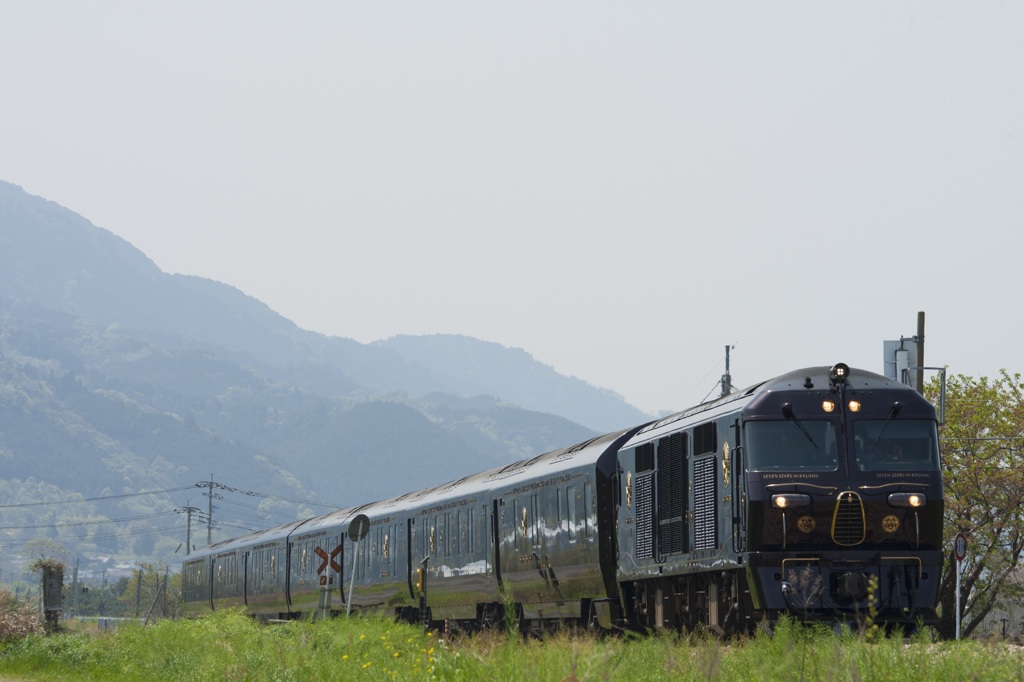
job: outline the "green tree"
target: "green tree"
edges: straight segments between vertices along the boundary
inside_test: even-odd
[[[77,615],[84,617],[88,616],[111,617],[132,617],[134,601],[125,596],[130,589],[130,577],[123,576],[114,581],[108,582],[105,577],[99,582],[80,582]]]
[[[168,566],[157,566],[141,561],[133,572],[131,578],[127,579],[119,598],[120,608],[126,615],[142,619],[148,617],[152,619],[166,617],[177,617],[181,614],[180,593],[180,577],[169,575]]]
[[[1024,593],[1017,576],[1024,544],[1024,387],[1020,374],[1009,375],[1004,369],[996,380],[958,375],[947,379],[945,424],[939,431],[945,483],[945,539],[947,552],[940,583],[940,633],[947,637],[955,637],[956,607],[956,561],[951,547],[956,533],[963,532],[968,536],[968,554],[961,568],[962,633],[966,636],[976,629],[993,609],[1011,600],[1019,600]],[[926,394],[935,402],[939,393],[940,383],[936,378],[926,387]]]
[[[47,538],[37,538],[24,543],[22,553],[24,557],[39,561],[52,559],[67,564],[69,559],[69,552],[66,546],[61,542]]]

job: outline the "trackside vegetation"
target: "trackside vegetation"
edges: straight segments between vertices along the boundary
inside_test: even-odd
[[[0,677],[33,680],[253,680],[296,681],[344,679],[393,680],[613,680],[636,682],[647,680],[930,680],[941,679],[998,680],[1024,679],[1024,651],[1001,641],[938,641],[927,632],[911,638],[885,637],[878,632],[836,634],[781,621],[773,632],[725,641],[709,636],[666,635],[601,638],[587,635],[555,634],[540,641],[497,632],[443,642],[437,634],[385,619],[359,618],[263,626],[240,612],[227,611],[196,620],[165,620],[150,626],[124,624],[115,633],[65,632],[50,636],[34,635],[4,643],[0,660]]]

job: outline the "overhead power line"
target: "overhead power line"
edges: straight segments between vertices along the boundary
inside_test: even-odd
[[[175,513],[175,511],[168,511],[136,516],[113,519],[108,519],[76,522],[53,523],[19,526],[12,526],[4,525],[2,530],[17,530],[47,528],[58,528],[75,527],[116,523],[124,523],[144,519],[166,516]]]
[[[159,495],[191,489],[196,486],[183,486],[181,487],[151,491],[86,498],[67,499],[55,501],[22,503],[8,504],[0,505],[0,509],[42,506],[68,504],[118,499],[151,495]]]
[[[75,542],[94,542],[117,539],[127,537],[133,537],[166,533],[180,531],[180,527],[172,527],[152,528],[131,530],[92,536],[81,538],[46,538],[58,543]],[[30,538],[28,539],[15,539],[0,541],[0,548],[19,547],[38,540],[40,538]]]
[[[284,497],[267,493],[247,490],[233,487],[214,481],[201,481],[196,483],[193,487],[204,488],[214,488],[225,491],[238,493],[249,496],[281,500],[298,504],[304,504],[327,507],[333,509],[343,509],[345,505],[340,505],[333,503],[318,501],[304,500]]]

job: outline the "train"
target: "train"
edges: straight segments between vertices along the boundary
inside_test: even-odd
[[[935,407],[920,394],[896,380],[841,364],[796,370],[656,420],[432,487],[233,538],[195,551],[181,565],[184,611],[192,616],[235,607],[267,621],[325,617],[345,613],[378,613],[409,622],[467,631],[515,622],[526,633],[568,626],[607,631],[705,630],[723,634],[750,631],[785,617],[854,628],[871,621],[909,630],[935,623],[943,550],[943,487]]]

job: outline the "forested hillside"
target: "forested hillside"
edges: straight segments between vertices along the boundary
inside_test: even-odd
[[[212,539],[442,483],[487,467],[501,465],[649,419],[611,392],[556,373],[523,351],[460,336],[398,337],[371,344],[305,331],[232,286],[196,277],[167,274],[127,242],[61,207],[0,181],[0,521],[6,558],[56,550],[98,568],[136,561],[177,563],[191,515],[193,545],[206,543],[208,509],[213,506]],[[15,567],[0,559],[0,572]]]

